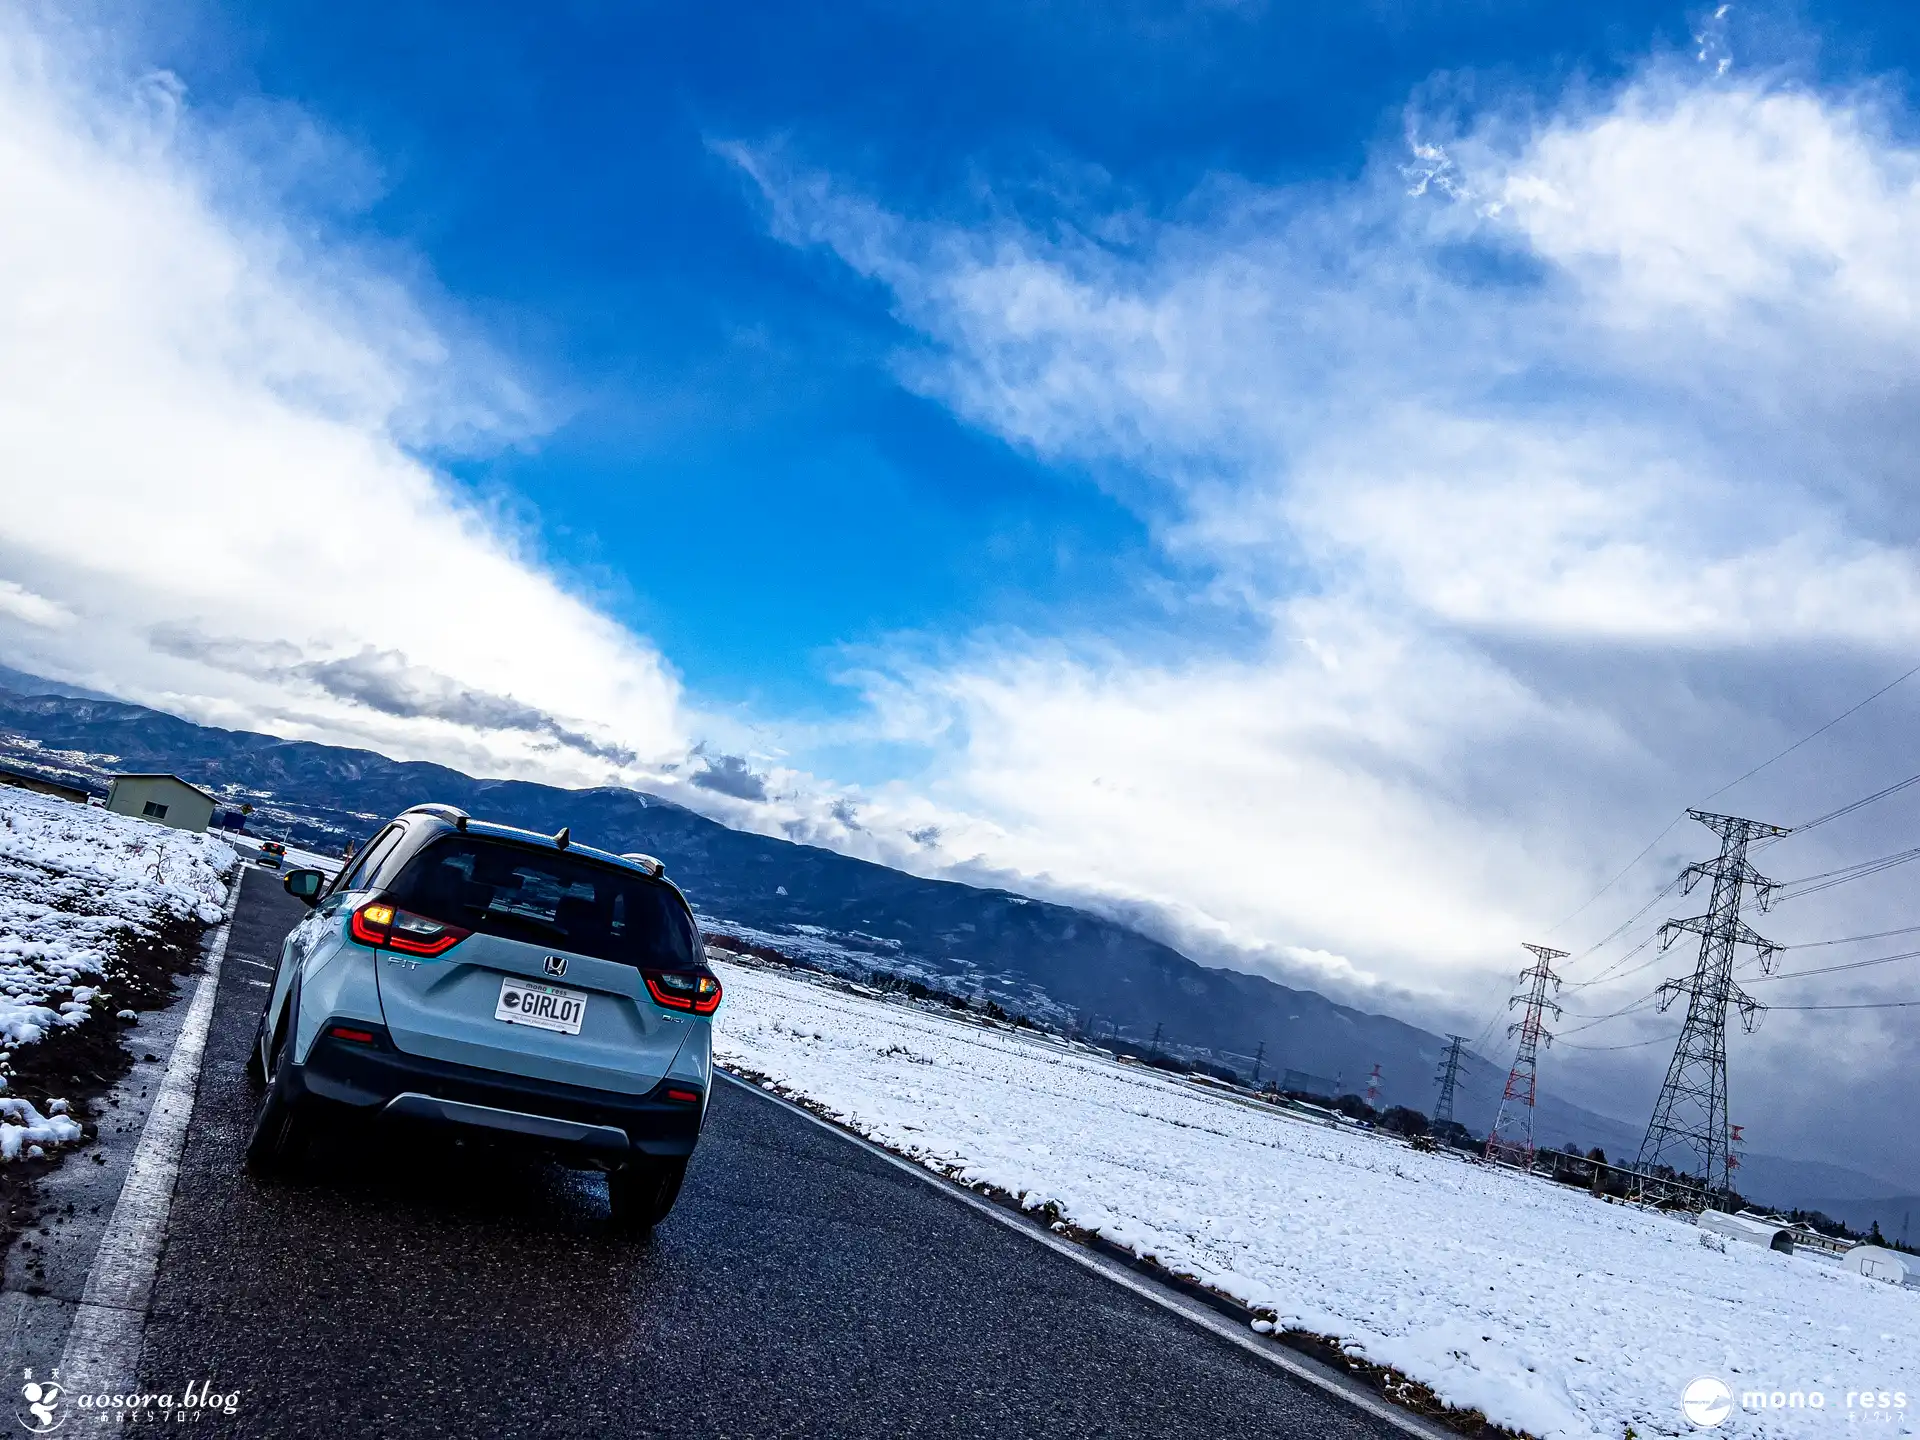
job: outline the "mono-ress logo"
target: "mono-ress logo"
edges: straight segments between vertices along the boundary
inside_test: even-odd
[[[1709,1428],[1722,1424],[1737,1410],[1751,1414],[1779,1411],[1803,1411],[1830,1414],[1848,1424],[1895,1423],[1908,1417],[1910,1398],[1904,1390],[1869,1387],[1830,1392],[1818,1387],[1743,1388],[1737,1394],[1725,1380],[1714,1376],[1700,1376],[1689,1383],[1681,1394],[1682,1415],[1696,1428]]]
[[[1722,1423],[1732,1411],[1732,1391],[1724,1382],[1715,1377],[1702,1376],[1689,1383],[1682,1394],[1682,1411],[1689,1422],[1698,1427],[1711,1427]]]

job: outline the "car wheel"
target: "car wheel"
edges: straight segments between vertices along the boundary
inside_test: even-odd
[[[647,1160],[632,1163],[608,1173],[608,1188],[611,1216],[618,1227],[633,1233],[646,1233],[668,1215],[677,1199],[686,1173],[687,1159]]]
[[[250,1172],[263,1178],[284,1174],[298,1159],[304,1149],[311,1127],[309,1119],[286,1093],[286,1074],[290,1061],[290,1035],[284,1037],[275,1053],[273,1073],[267,1083],[245,1153],[245,1164]]]
[[[266,1084],[266,1076],[260,1056],[261,1046],[260,1037],[257,1031],[249,1044],[244,1070],[249,1086],[256,1091],[262,1089]]]

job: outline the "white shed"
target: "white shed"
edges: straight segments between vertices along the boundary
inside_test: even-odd
[[[1842,1258],[1842,1266],[1856,1273],[1893,1284],[1920,1288],[1920,1257],[1877,1246],[1863,1244],[1850,1248]]]
[[[210,823],[216,802],[212,795],[171,774],[130,773],[113,776],[105,808],[118,813],[143,817],[172,827],[203,833]]]
[[[1758,1245],[1789,1254],[1794,1252],[1794,1238],[1790,1228],[1762,1218],[1742,1214],[1736,1215],[1705,1209],[1697,1218],[1700,1229],[1730,1239]]]

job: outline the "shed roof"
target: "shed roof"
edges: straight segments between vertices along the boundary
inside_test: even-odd
[[[214,804],[220,804],[218,797],[170,772],[119,772],[109,778],[114,779],[165,779],[174,781],[194,791]]]

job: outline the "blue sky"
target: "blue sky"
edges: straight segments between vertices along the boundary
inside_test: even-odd
[[[1911,84],[1920,20],[1908,7],[1536,5],[850,8],[159,5],[142,10],[45,5],[0,14],[1,470],[32,481],[32,503],[0,506],[0,661],[207,721],[567,784],[629,783],[743,825],[933,874],[992,881],[1107,908],[1213,962],[1256,968],[1439,1026],[1481,1030],[1535,939],[1568,946],[1588,1016],[1628,1006],[1666,970],[1619,963],[1664,911],[1608,937],[1708,842],[1675,817],[1920,659],[1920,128]],[[1787,1001],[1920,995],[1912,964],[1778,986],[1779,1014],[1739,1054],[1787,1145],[1831,1120],[1796,1080],[1813,1056],[1851,1055],[1863,1114],[1892,1103],[1920,1054],[1899,1012],[1793,1013]],[[1715,801],[1790,824],[1909,775],[1920,688],[1890,694]],[[1643,1006],[1563,1061],[1590,1096],[1653,1093],[1665,1020]],[[1912,844],[1914,791],[1769,852],[1786,879]],[[1899,870],[1768,918],[1792,944],[1914,923]],[[1561,922],[1644,848],[1620,884]]]
[[[762,202],[712,141],[779,142],[911,214],[977,214],[985,188],[1038,221],[1080,203],[1175,212],[1211,174],[1269,183],[1352,177],[1398,135],[1407,99],[1450,71],[1553,87],[1581,74],[1605,83],[1661,48],[1686,49],[1700,12],[1660,5],[980,6],[710,7],[326,4],[163,11],[154,56],[187,78],[194,104],[213,114],[270,101],[302,107],[360,154],[372,185],[319,220],[355,238],[404,247],[531,377],[557,423],[518,450],[448,460],[466,484],[528,501],[552,559],[601,592],[616,615],[652,637],[710,704],[842,712],[858,698],[836,683],[842,646],[990,623],[1154,626],[1166,601],[1141,572],[1185,591],[1207,578],[1152,547],[1140,518],[1079,464],[1043,462],[898,385],[889,356],[910,341],[882,289],[769,236]],[[1892,38],[1881,16],[1851,34],[1854,63],[1875,66]]]

